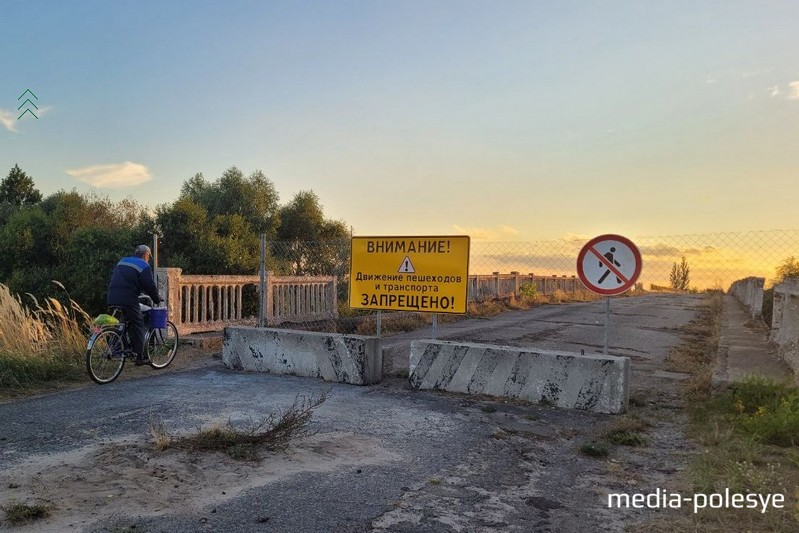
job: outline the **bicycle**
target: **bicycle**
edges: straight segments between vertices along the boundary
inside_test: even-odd
[[[135,357],[135,353],[131,348],[127,322],[120,320],[122,313],[121,308],[111,306],[112,312],[111,316],[118,323],[98,326],[95,327],[87,343],[86,360],[87,371],[92,380],[98,384],[105,384],[113,382],[121,373],[126,360],[130,356]],[[154,369],[162,369],[168,366],[174,359],[178,349],[179,337],[176,326],[170,321],[166,321],[166,328],[153,328],[149,326],[144,340],[145,356],[149,358],[148,364]],[[149,310],[144,310],[145,322],[149,324]],[[152,306],[152,300],[143,295],[140,300],[146,298]]]

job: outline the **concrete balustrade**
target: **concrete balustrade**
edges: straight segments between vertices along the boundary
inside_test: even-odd
[[[560,276],[555,275],[547,276],[537,275],[533,273],[523,274],[516,272],[505,274],[495,273],[488,275],[470,275],[468,286],[469,300],[475,301],[490,298],[501,298],[520,294],[523,286],[530,285],[535,287],[538,295],[551,295],[557,290],[569,293],[588,291],[580,279],[573,275],[569,276],[564,275]]]
[[[795,375],[799,375],[799,278],[794,277],[787,279],[774,287],[773,302],[772,327],[770,340],[777,344],[779,356],[791,367]]]
[[[736,281],[732,284],[728,292],[732,295],[745,306],[753,318],[762,316],[764,288],[765,278],[759,277],[749,277]]]
[[[243,308],[244,288],[248,286],[259,287],[259,275],[183,275],[180,268],[158,268],[159,291],[165,295],[169,311],[169,318],[176,326],[180,334],[221,330],[228,326],[240,324],[245,317]],[[285,322],[301,323],[337,318],[338,308],[336,299],[337,283],[335,276],[276,276],[271,273],[266,277],[265,306],[265,317],[267,325],[278,325]]]

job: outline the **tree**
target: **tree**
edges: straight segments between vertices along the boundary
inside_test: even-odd
[[[799,262],[793,255],[784,260],[776,270],[777,277],[775,284],[782,283],[786,279],[790,277],[795,277],[799,276]]]
[[[42,195],[34,186],[33,178],[29,177],[16,163],[5,179],[0,182],[0,203],[7,202],[17,206],[30,205],[36,204],[42,200]]]
[[[181,191],[181,198],[187,198],[206,209],[210,220],[219,215],[240,215],[245,219],[256,234],[266,233],[269,239],[273,238],[276,229],[279,197],[273,183],[259,170],[254,171],[249,177],[245,178],[242,172],[234,166],[226,170],[218,181],[211,183],[207,182],[201,174],[197,174],[185,182]]]
[[[132,254],[133,246],[142,242],[136,239],[133,229],[126,228],[93,226],[79,229],[71,236],[65,247],[65,255],[70,259],[62,263],[54,279],[60,280],[72,296],[88,313],[101,313],[106,307],[106,289],[113,268],[122,257]]]
[[[199,251],[208,239],[208,211],[192,199],[187,197],[182,197],[171,205],[160,206],[157,210],[156,223],[162,238],[159,242],[160,252],[163,258],[161,262],[164,266],[182,268],[188,273],[213,273],[218,274],[222,272],[202,272],[199,257]]]
[[[342,266],[348,262],[347,247],[340,244],[349,236],[346,226],[343,222],[325,219],[320,201],[314,191],[299,191],[289,204],[282,207],[279,214],[280,222],[277,233],[278,243],[272,253],[278,257],[287,255],[291,263],[290,272],[295,275],[310,275],[329,274],[343,272]]]
[[[33,206],[16,207],[4,224],[0,225],[0,282],[5,282],[14,293],[30,293],[37,297],[53,295],[52,279],[64,284],[72,297],[89,311],[101,311],[105,306],[105,292],[111,268],[120,257],[131,253],[135,245],[146,241],[146,231],[150,220],[143,208],[131,200],[114,203],[106,198],[72,192],[59,191]]]
[[[674,263],[670,274],[670,281],[672,288],[679,290],[686,290],[689,288],[690,276],[690,269],[685,257],[683,256],[680,263]]]

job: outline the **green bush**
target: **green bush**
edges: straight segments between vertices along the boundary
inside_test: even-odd
[[[537,287],[535,284],[527,283],[520,286],[520,293],[522,296],[534,299],[537,297]]]
[[[583,444],[579,449],[582,454],[592,457],[607,457],[609,454],[609,450],[606,444],[592,441]]]
[[[737,383],[732,400],[730,419],[739,430],[755,437],[763,443],[786,447],[799,444],[799,390],[786,384],[774,382],[765,378],[754,376]]]

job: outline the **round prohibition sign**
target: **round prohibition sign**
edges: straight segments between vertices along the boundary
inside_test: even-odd
[[[620,235],[606,234],[594,238],[584,245],[578,255],[577,262],[577,269],[579,277],[585,286],[593,292],[607,296],[620,294],[630,289],[635,283],[640,275],[642,267],[642,260],[640,252],[634,243],[629,239]]]

